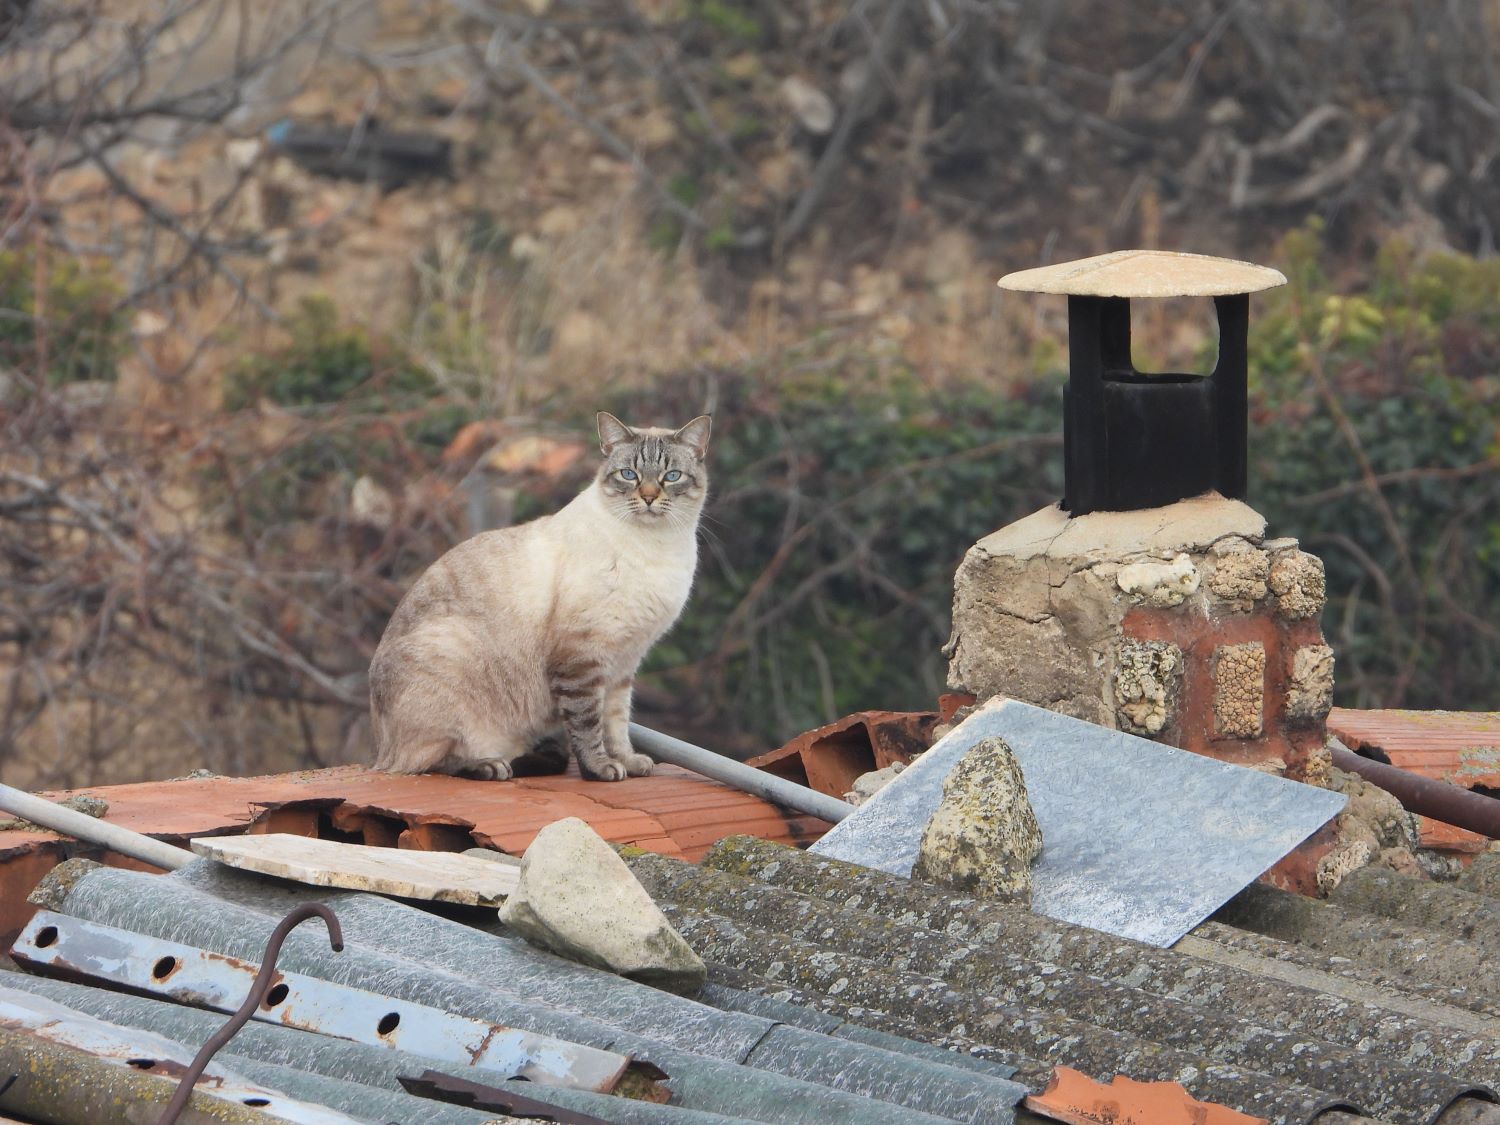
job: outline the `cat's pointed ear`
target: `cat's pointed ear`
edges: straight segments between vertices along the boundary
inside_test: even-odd
[[[624,423],[608,412],[599,411],[596,418],[601,450],[606,456],[618,445],[631,440],[633,433]]]
[[[711,416],[706,414],[694,419],[678,430],[673,436],[675,441],[688,445],[693,451],[696,458],[701,460],[705,457],[711,432]]]

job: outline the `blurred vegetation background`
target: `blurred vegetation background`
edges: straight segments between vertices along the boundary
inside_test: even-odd
[[[654,653],[638,697],[641,720],[730,753],[751,754],[854,709],[930,707],[942,688],[953,568],[972,541],[1061,494],[1060,389],[1066,362],[1062,301],[998,296],[993,280],[1008,270],[1136,245],[1228,254],[1280,267],[1292,283],[1252,302],[1252,504],[1327,563],[1340,704],[1493,709],[1500,663],[1500,258],[1500,5],[1320,0],[1088,3],[1077,0],[381,0],[279,0],[251,9],[217,0],[33,0],[0,14],[0,773],[21,786],[88,784],[210,769],[237,773],[362,760],[368,748],[364,670],[389,613],[421,568],[460,538],[554,509],[590,477],[597,408],[645,425],[716,415],[700,581],[683,622]],[[1151,370],[1212,366],[1211,313],[1189,301],[1137,308],[1138,365]]]

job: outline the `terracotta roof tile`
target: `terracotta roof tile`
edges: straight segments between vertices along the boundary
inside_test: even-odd
[[[693,861],[723,837],[744,832],[791,845],[817,839],[829,826],[818,819],[787,812],[765,801],[669,765],[660,765],[652,776],[611,783],[586,781],[575,773],[497,783],[434,775],[393,775],[354,766],[251,778],[211,777],[79,789],[107,800],[106,820],[160,838],[181,842],[193,836],[260,831],[355,835],[368,844],[427,850],[489,845],[519,855],[543,826],[572,815],[585,820],[606,840]],[[0,932],[14,932],[31,916],[24,898],[42,875],[67,854],[77,854],[81,847],[49,832],[0,831]],[[73,795],[70,791],[43,795],[55,799]]]
[[[1247,1115],[1223,1106],[1199,1101],[1191,1097],[1182,1086],[1171,1082],[1141,1082],[1118,1076],[1108,1086],[1068,1067],[1058,1066],[1044,1093],[1025,1098],[1026,1109],[1068,1125],[1266,1125],[1266,1119]]]

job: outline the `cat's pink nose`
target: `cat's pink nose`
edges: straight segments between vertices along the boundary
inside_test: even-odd
[[[649,507],[661,494],[661,490],[658,486],[649,484],[642,484],[637,492]]]

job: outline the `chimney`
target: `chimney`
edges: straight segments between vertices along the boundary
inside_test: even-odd
[[[1250,263],[1162,251],[1124,251],[1008,275],[998,283],[1006,289],[1068,296],[1070,376],[1063,396],[1065,495],[1061,502],[996,531],[971,547],[956,575],[952,638],[948,646],[950,687],[985,699],[1000,694],[1228,761],[1317,782],[1327,767],[1325,718],[1331,705],[1333,657],[1318,625],[1325,594],[1322,562],[1289,539],[1267,539],[1265,520],[1247,504],[1247,351],[1249,294],[1285,283],[1280,272]],[[1211,375],[1137,372],[1130,352],[1130,300],[1165,297],[1212,298],[1220,327],[1219,357]]]

